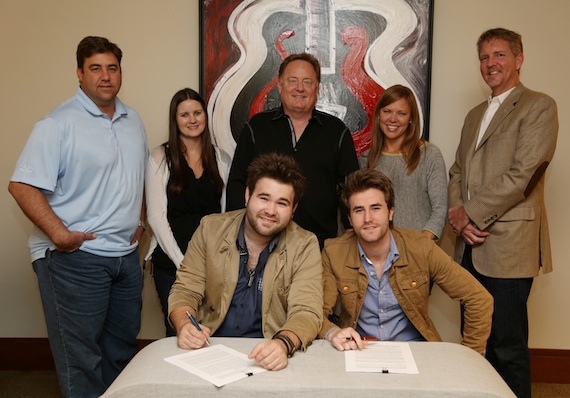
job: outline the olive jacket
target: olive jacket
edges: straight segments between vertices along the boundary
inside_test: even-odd
[[[322,325],[322,268],[320,251],[316,236],[300,227],[291,220],[282,232],[277,246],[268,257],[262,283],[262,331],[265,338],[272,338],[278,331],[285,330],[293,332],[298,336],[304,350],[316,337]],[[177,275],[169,296],[169,315],[175,307],[187,305],[196,310],[198,322],[204,324],[214,333],[222,323],[228,311],[238,280],[240,256],[236,243],[238,232],[245,213],[244,209],[226,213],[204,216],[191,240]]]

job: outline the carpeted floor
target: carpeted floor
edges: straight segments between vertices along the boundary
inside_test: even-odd
[[[59,387],[55,371],[0,371],[0,398],[49,398],[62,397]]]
[[[54,371],[0,371],[0,398],[57,398],[61,397],[56,375]],[[532,398],[570,398],[570,384],[556,384],[534,383],[532,386]]]

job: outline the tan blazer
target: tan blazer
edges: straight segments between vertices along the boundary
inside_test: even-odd
[[[473,246],[472,256],[474,267],[483,275],[499,278],[520,278],[537,276],[541,265],[544,273],[552,271],[551,251],[544,197],[544,173],[554,154],[558,130],[557,106],[554,100],[547,95],[529,90],[519,83],[498,109],[477,148],[475,148],[479,127],[487,106],[487,102],[482,103],[469,112],[465,120],[455,162],[450,170],[449,197],[449,207],[463,205],[470,218],[478,228],[492,233],[483,244]],[[458,238],[456,243],[455,258],[460,263],[466,243],[462,238]]]

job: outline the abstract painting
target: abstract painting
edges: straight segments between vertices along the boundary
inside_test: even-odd
[[[428,138],[431,39],[433,0],[200,0],[201,41],[201,92],[207,100],[211,128],[215,144],[233,155],[237,139],[244,125],[254,113],[280,106],[277,84],[278,67],[288,54],[308,52],[316,56],[321,65],[321,80],[317,108],[341,118],[350,129],[358,155],[369,148],[373,109],[382,91],[396,83],[412,88],[421,109],[424,139]]]

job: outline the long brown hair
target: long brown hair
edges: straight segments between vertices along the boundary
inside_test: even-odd
[[[184,155],[186,148],[180,137],[180,133],[177,122],[177,110],[180,103],[187,100],[195,100],[200,103],[206,115],[206,125],[205,129],[200,136],[201,140],[201,159],[202,165],[206,174],[221,191],[224,185],[223,181],[219,173],[208,125],[208,120],[205,101],[200,94],[189,88],[184,88],[176,93],[173,97],[170,103],[169,114],[169,137],[167,142],[163,144],[165,152],[165,159],[170,170],[171,178],[169,189],[170,193],[178,194],[183,190],[187,183],[184,174],[184,168],[183,166],[186,162]]]
[[[400,149],[406,161],[407,167],[407,175],[411,174],[419,164],[421,154],[420,147],[423,142],[420,138],[420,121],[419,112],[416,100],[412,90],[407,87],[400,85],[394,85],[383,92],[375,107],[373,115],[371,146],[369,151],[368,164],[368,168],[375,168],[379,164],[384,142],[384,134],[381,129],[380,124],[380,113],[381,109],[403,98],[406,100],[410,109],[410,123],[404,134],[405,135]]]

